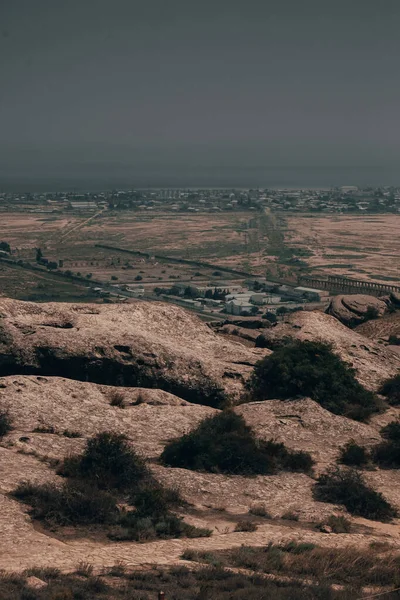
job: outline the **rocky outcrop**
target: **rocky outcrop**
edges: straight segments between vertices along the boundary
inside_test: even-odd
[[[388,308],[387,303],[383,300],[372,296],[359,294],[360,295],[338,295],[333,298],[326,312],[335,317],[341,322],[349,327],[353,327],[358,324],[365,322],[371,319],[381,317],[386,313]]]
[[[400,310],[387,315],[380,319],[369,321],[358,326],[354,329],[359,333],[380,343],[390,343],[390,338],[400,338]]]
[[[360,382],[369,389],[374,390],[378,389],[382,381],[396,374],[400,366],[400,357],[396,354],[383,346],[346,327],[334,317],[317,311],[300,311],[290,315],[282,322],[273,327],[262,332],[262,339],[257,339],[257,345],[262,345],[273,350],[293,339],[322,341],[332,345],[334,351],[345,361],[356,369],[356,375]]]
[[[112,385],[160,388],[193,402],[218,406],[229,396],[236,397],[241,393],[244,381],[250,373],[254,364],[262,355],[262,351],[250,348],[220,337],[195,316],[177,306],[143,302],[125,305],[99,305],[52,303],[38,304],[0,298],[0,375],[19,374],[52,375]]]

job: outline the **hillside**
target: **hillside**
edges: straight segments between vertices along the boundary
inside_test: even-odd
[[[264,546],[268,541],[280,544],[294,540],[334,548],[369,548],[370,542],[383,542],[400,549],[400,518],[386,524],[349,515],[342,506],[316,501],[312,495],[316,477],[335,463],[341,448],[352,439],[370,449],[381,440],[380,427],[400,416],[400,409],[392,407],[364,424],[330,413],[308,397],[291,401],[272,400],[252,402],[234,407],[259,439],[283,442],[289,449],[309,451],[315,462],[313,474],[282,472],[275,475],[248,477],[207,473],[164,467],[157,461],[167,442],[193,429],[205,418],[219,410],[210,406],[211,389],[216,387],[237,400],[256,360],[272,351],[247,347],[220,336],[195,317],[176,307],[144,303],[128,306],[38,305],[1,299],[1,348],[0,409],[9,411],[13,428],[0,442],[0,530],[6,551],[0,555],[0,568],[8,571],[51,566],[72,572],[80,561],[92,563],[96,571],[121,561],[125,566],[182,564],[181,555],[185,549],[215,551],[247,545]],[[210,538],[159,540],[143,543],[128,541],[114,542],[99,527],[52,527],[30,519],[27,506],[9,495],[20,481],[63,483],[55,464],[66,456],[81,453],[88,439],[104,430],[126,435],[129,444],[144,457],[157,481],[177,489],[188,504],[177,511],[188,523],[213,530]],[[292,314],[285,322],[262,332],[272,343],[289,335],[298,339],[323,339],[333,344],[334,351],[354,364],[360,381],[372,389],[399,368],[400,358],[389,350],[339,323],[331,316],[316,312]],[[365,480],[400,510],[400,471],[375,469],[364,473]],[[346,516],[353,526],[349,533],[327,535],[318,528],[333,514]],[[257,531],[234,531],[240,520],[254,522]],[[248,514],[250,509],[261,504],[267,509],[267,517]],[[121,405],[111,405],[116,393],[120,395]],[[122,379],[109,384],[121,372]]]

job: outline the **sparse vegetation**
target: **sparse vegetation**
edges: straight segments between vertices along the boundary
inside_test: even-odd
[[[249,509],[249,514],[260,517],[264,517],[270,519],[272,518],[270,514],[264,504],[253,504]]]
[[[299,516],[296,512],[292,511],[287,511],[281,515],[281,519],[286,520],[298,522],[299,520]]]
[[[232,411],[225,411],[202,421],[198,427],[189,433],[167,444],[161,456],[161,461],[168,466],[184,468],[201,471],[213,472],[242,475],[271,474],[281,470],[309,472],[313,463],[309,454],[304,452],[294,452],[289,450],[280,442],[257,440],[252,431],[241,416]]]
[[[54,484],[37,485],[28,483],[22,483],[13,492],[14,497],[31,506],[31,516],[35,519],[42,520],[51,525],[76,525],[109,524],[116,522],[118,512],[115,499],[110,494],[83,482],[68,482],[59,488]]]
[[[384,441],[375,447],[372,452],[373,459],[380,467],[389,468],[400,468],[400,421],[393,421],[381,429],[381,434],[384,439]]]
[[[121,408],[125,408],[126,404],[125,399],[125,397],[123,393],[117,390],[112,390],[109,394],[109,399],[110,405],[116,407]]]
[[[33,429],[33,433],[56,434],[56,431],[53,425],[39,425]]]
[[[339,462],[345,465],[349,466],[362,467],[368,464],[369,460],[369,454],[367,450],[363,447],[357,444],[354,440],[351,440],[341,449],[339,457]]]
[[[385,381],[380,388],[379,393],[386,397],[389,404],[396,406],[400,404],[400,373],[392,378]]]
[[[327,519],[326,523],[332,530],[332,532],[337,534],[346,533],[351,533],[351,522],[345,517],[341,515],[332,515]]]
[[[82,437],[81,433],[77,432],[78,431],[71,430],[65,429],[67,430],[64,430],[62,435],[65,437],[70,438],[78,438]]]
[[[127,539],[146,540],[158,537],[165,538],[182,536],[195,537],[211,535],[211,530],[199,529],[186,523],[169,511],[183,503],[176,491],[161,486],[153,477],[142,459],[129,446],[124,436],[104,431],[90,439],[82,455],[67,457],[59,469],[59,473],[69,478],[62,486],[51,484],[38,485],[30,483],[22,483],[13,491],[13,496],[30,505],[32,517],[43,521],[50,525],[107,525],[110,538],[117,540]],[[130,509],[120,508],[121,502],[125,503]]]
[[[252,521],[244,520],[240,520],[236,525],[234,531],[237,532],[253,532],[257,530],[257,524]]]
[[[344,505],[348,511],[352,514],[370,519],[384,522],[389,521],[396,516],[397,512],[385,499],[382,495],[371,488],[366,484],[361,474],[356,470],[348,468],[336,468],[328,471],[320,476],[317,483],[314,488],[314,496],[316,500]]]
[[[74,574],[49,573],[44,569],[31,569],[21,574],[11,573],[0,573],[0,597],[6,600],[124,600],[155,600],[160,590],[164,590],[166,599],[193,600],[232,600],[262,600],[269,598],[276,600],[353,600],[355,596],[355,588],[346,584],[344,589],[332,589],[326,582],[303,583],[300,577],[289,582],[270,580],[261,575],[249,575],[232,572],[219,566],[213,566],[212,559],[219,561],[218,556],[210,555],[208,560],[201,558],[202,563],[208,562],[205,567],[198,569],[189,569],[183,566],[127,571],[123,565],[117,565],[103,571],[99,577],[89,573],[91,564],[80,564]],[[26,577],[34,575],[48,584],[40,590],[27,586]],[[382,578],[387,579],[389,571],[396,566],[392,557],[390,566],[386,566]],[[330,574],[336,566],[330,560],[328,566]],[[395,595],[388,593],[384,599],[394,600]],[[364,564],[362,558],[358,557],[358,562]],[[335,570],[340,574],[340,568]]]
[[[336,414],[340,414],[358,420],[365,420],[372,414],[379,411],[379,402],[373,393],[364,389],[354,376],[354,370],[342,361],[332,350],[331,346],[321,342],[298,340],[276,349],[272,355],[266,357],[257,363],[250,384],[250,388],[255,398],[260,399],[270,399],[275,398],[288,399],[300,396],[308,396],[318,402],[326,409]]]
[[[0,439],[2,438],[8,433],[12,430],[12,419],[8,411],[9,410],[1,409],[0,412]]]
[[[247,569],[255,572],[306,578],[313,578],[316,582],[322,578],[325,583],[359,587],[364,586],[387,586],[396,587],[400,585],[400,554],[391,552],[379,555],[372,549],[361,550],[355,547],[337,548],[326,548],[315,546],[314,544],[291,541],[283,545],[268,544],[264,547],[243,546],[227,550],[211,552],[197,552],[192,550],[185,552],[186,559],[208,564],[239,569]],[[320,598],[333,598],[326,591],[321,593]],[[353,598],[358,597],[353,587]]]

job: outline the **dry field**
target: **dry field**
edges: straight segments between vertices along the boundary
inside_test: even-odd
[[[299,258],[306,265],[305,270],[317,274],[339,274],[351,277],[397,282],[400,278],[397,260],[400,255],[400,215],[351,216],[274,214],[269,213],[229,212],[210,214],[112,212],[104,211],[95,215],[48,215],[17,213],[2,214],[4,226],[2,237],[17,249],[15,257],[34,260],[36,247],[41,247],[46,257],[52,260],[64,259],[64,268],[85,275],[92,273],[95,279],[109,281],[116,277],[119,283],[129,284],[140,281],[147,286],[168,287],[175,279],[202,284],[211,281],[218,285],[218,278],[213,278],[213,270],[151,260],[96,248],[95,244],[101,243],[133,250],[209,262],[213,264],[251,272],[262,277],[266,274],[295,282]],[[224,273],[223,280],[233,279]]]
[[[286,217],[287,229],[285,233],[285,242],[291,246],[301,247],[312,252],[312,256],[304,259],[308,264],[309,269],[315,273],[334,274],[347,276],[353,278],[398,283],[400,279],[399,261],[400,257],[400,215],[338,216],[293,215]]]

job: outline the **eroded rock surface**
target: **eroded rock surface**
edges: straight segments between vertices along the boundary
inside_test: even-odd
[[[383,316],[388,310],[387,304],[381,299],[367,295],[360,294],[356,295],[338,295],[333,298],[326,312],[332,315],[345,325],[352,326],[362,323],[371,318],[375,318]]]
[[[228,396],[238,396],[242,391],[244,381],[263,352],[221,338],[195,316],[178,307],[156,303],[141,303],[125,305],[93,305],[56,303],[38,304],[0,298],[0,375],[17,374],[35,374],[60,376],[106,384],[160,388],[196,403],[218,405]]]

